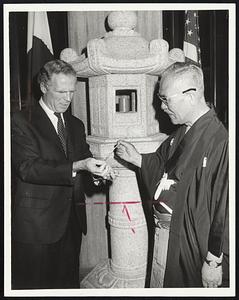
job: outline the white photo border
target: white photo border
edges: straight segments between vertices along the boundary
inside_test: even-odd
[[[182,4],[174,3],[113,3],[109,4],[105,3],[90,3],[76,4],[66,3],[46,4],[44,1],[44,7],[42,3],[34,4],[4,4],[4,88],[4,296],[59,296],[75,296],[79,297],[98,296],[144,296],[148,297],[161,296],[218,296],[223,297],[235,296],[236,285],[235,270],[236,272],[235,257],[235,229],[236,223],[235,200],[235,182],[236,162],[235,153],[236,145],[235,141],[236,115],[236,37],[236,4],[232,3],[186,3]],[[230,287],[216,289],[210,288],[206,289],[202,288],[173,288],[153,289],[149,288],[127,289],[57,289],[35,290],[11,290],[11,200],[11,166],[10,119],[10,72],[9,49],[9,12],[44,11],[105,11],[128,10],[140,11],[159,10],[228,10],[229,14],[229,52],[228,56],[229,62],[229,85],[228,89],[229,93],[229,109],[228,113],[229,117],[229,187],[229,196],[230,200],[229,211],[229,216],[230,232],[229,236],[230,248]]]

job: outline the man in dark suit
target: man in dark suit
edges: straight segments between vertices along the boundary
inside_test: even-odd
[[[55,60],[47,63],[40,71],[38,80],[42,94],[40,101],[32,111],[30,120],[24,112],[16,112],[12,118],[12,163],[13,171],[17,178],[17,186],[13,204],[12,219],[12,289],[44,288],[74,288],[79,287],[79,256],[82,232],[86,234],[86,220],[84,200],[84,190],[82,184],[82,177],[86,171],[106,179],[113,179],[115,175],[112,169],[103,161],[94,159],[86,142],[85,131],[82,121],[66,112],[71,102],[76,84],[76,73],[70,65],[60,60]]]

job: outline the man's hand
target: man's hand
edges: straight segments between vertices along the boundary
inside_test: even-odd
[[[106,175],[106,167],[107,165],[105,161],[99,160],[93,158],[89,158],[85,160],[85,169],[91,173],[96,175],[104,177],[103,176],[105,173]]]
[[[122,159],[135,165],[136,166],[141,167],[142,160],[142,156],[141,155],[131,143],[124,141],[120,140],[117,142],[116,151],[116,155]]]
[[[88,158],[80,161],[74,162],[73,163],[73,171],[76,172],[80,170],[85,170],[97,176],[99,176],[105,179],[110,180],[114,180],[117,175],[117,172],[112,169],[106,162],[102,160],[98,160],[93,158]]]
[[[118,177],[118,172],[112,168],[112,167],[107,164],[106,164],[105,168],[101,174],[100,176],[105,179],[108,180],[113,181],[116,177],[117,175]]]
[[[208,288],[214,288],[220,286],[222,283],[222,267],[221,265],[216,267],[210,266],[205,260],[202,267],[202,279],[203,287]]]

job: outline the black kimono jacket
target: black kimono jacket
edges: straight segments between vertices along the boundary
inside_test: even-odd
[[[168,172],[168,178],[175,180],[176,184],[172,185],[168,191],[163,191],[160,196],[166,203],[171,201],[173,205],[173,210],[170,229],[168,249],[164,283],[164,287],[202,287],[201,274],[201,268],[208,251],[219,257],[223,251],[223,280],[227,283],[229,249],[228,248],[228,133],[217,117],[215,111],[211,109],[196,121],[188,132],[184,135],[186,127],[182,126],[163,143],[155,153],[143,154],[142,165],[140,172],[152,200],[159,182],[164,172]],[[153,204],[157,205],[155,199]]]

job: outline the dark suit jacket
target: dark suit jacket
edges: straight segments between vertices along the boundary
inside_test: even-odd
[[[76,177],[72,177],[72,162],[92,156],[85,138],[85,129],[82,121],[72,116],[68,112],[64,113],[65,124],[67,131],[67,141],[68,155],[66,157],[59,138],[49,118],[39,104],[32,110],[31,119],[29,122],[25,113],[19,112],[15,113],[12,118],[12,163],[13,171],[17,177],[17,185],[12,214],[12,235],[14,240],[29,243],[53,243],[57,241],[61,238],[65,231],[70,212],[71,202],[74,205],[79,222],[79,234],[82,232],[86,233],[86,218],[84,200],[85,198],[82,183],[82,176],[84,176],[84,172],[78,172]]]

